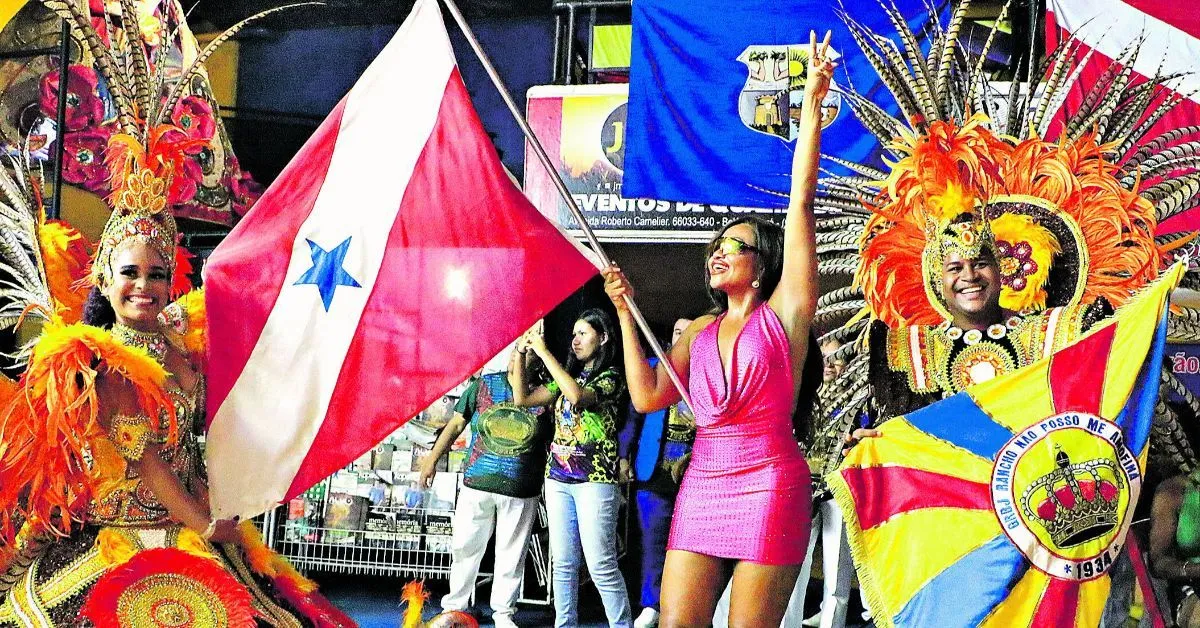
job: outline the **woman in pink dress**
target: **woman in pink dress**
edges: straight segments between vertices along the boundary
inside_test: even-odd
[[[829,35],[820,46],[813,35],[785,230],[760,219],[742,219],[727,226],[711,243],[705,271],[717,313],[694,320],[667,356],[688,385],[698,430],[691,462],[684,476],[675,510],[663,578],[661,627],[709,626],[718,597],[733,574],[729,626],[779,626],[803,561],[809,536],[811,491],[809,470],[793,433],[793,414],[809,405],[820,376],[820,355],[811,341],[810,326],[818,296],[816,250],[812,207],[818,168],[821,103],[828,91],[834,63],[827,58]],[[618,267],[605,270],[606,290],[616,305],[624,340],[624,359],[630,396],[638,412],[662,409],[681,399],[663,367],[649,368],[637,337],[637,328],[621,297],[633,291]]]

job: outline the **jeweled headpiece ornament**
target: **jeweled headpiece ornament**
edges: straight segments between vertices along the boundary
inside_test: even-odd
[[[1092,302],[1101,297],[1116,307],[1156,275],[1161,259],[1153,237],[1153,207],[1145,198],[1123,189],[1107,156],[1111,146],[1098,144],[1091,134],[1074,141],[1050,142],[1035,138],[1018,141],[988,129],[989,119],[977,114],[963,122],[939,121],[929,123],[927,133],[907,135],[891,142],[890,149],[903,156],[871,188],[870,214],[861,230],[856,281],[873,316],[894,328],[906,325],[937,325],[950,316],[941,300],[939,252],[944,244],[974,249],[962,239],[966,232],[943,234],[944,226],[958,221],[957,215],[969,213],[986,222],[996,242],[993,253],[1002,275],[1001,307],[1015,312],[1030,313],[1053,307]],[[920,263],[924,273],[911,272]]]
[[[174,173],[178,172],[189,148],[196,144],[197,140],[189,139],[181,130],[169,125],[162,125],[148,131],[145,146],[132,135],[122,134],[114,135],[108,146],[108,164],[114,187],[109,200],[113,210],[99,241],[90,277],[93,285],[107,287],[112,281],[112,260],[117,251],[128,242],[139,241],[148,244],[160,255],[170,274],[174,275],[177,226],[167,202]]]
[[[951,315],[941,293],[941,286],[943,270],[946,260],[955,254],[962,259],[975,259],[986,256],[996,259],[997,253],[996,241],[988,221],[979,213],[965,212],[947,221],[931,222],[927,227],[928,232],[922,257],[922,267],[925,274],[924,286],[931,304],[944,318],[949,319]]]
[[[995,238],[988,222],[980,216],[965,214],[958,219],[943,226],[930,243],[936,251],[936,255],[943,262],[953,253],[957,253],[962,259],[974,259],[990,254],[994,259],[996,252]]]

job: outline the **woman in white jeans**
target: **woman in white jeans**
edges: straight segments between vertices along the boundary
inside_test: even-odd
[[[517,406],[552,406],[554,432],[547,471],[545,497],[549,519],[556,626],[562,628],[578,626],[578,576],[584,561],[600,594],[610,627],[630,628],[632,612],[624,579],[618,567],[616,527],[620,496],[617,445],[618,420],[622,407],[624,380],[614,367],[616,351],[611,317],[600,309],[586,310],[574,323],[570,354],[565,368],[548,350],[539,326],[520,340],[509,376]],[[526,375],[534,357],[542,361],[553,381],[530,390]]]

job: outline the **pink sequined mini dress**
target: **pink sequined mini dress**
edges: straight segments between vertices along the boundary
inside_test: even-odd
[[[728,382],[718,351],[718,329],[724,314],[698,334],[692,343],[689,387],[697,429],[692,458],[682,482],[673,517],[669,548],[777,566],[803,563],[810,530],[811,479],[808,466],[792,432],[791,408],[794,385],[788,339],[778,316],[764,302],[753,313],[733,345]]]

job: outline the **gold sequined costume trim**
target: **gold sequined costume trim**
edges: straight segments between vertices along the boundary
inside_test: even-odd
[[[1087,308],[1075,305],[1051,309],[1037,315],[1010,318],[1003,333],[990,329],[985,333],[976,333],[969,338],[959,330],[946,323],[937,327],[915,326],[887,331],[888,364],[892,371],[904,373],[910,389],[917,393],[939,392],[948,395],[957,393],[972,385],[1032,363],[1077,340],[1083,331]]]

